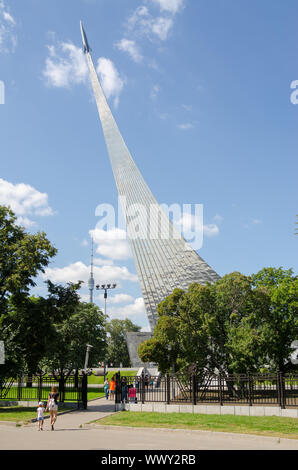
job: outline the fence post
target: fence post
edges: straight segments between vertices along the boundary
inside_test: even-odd
[[[21,401],[22,397],[22,375],[19,375],[18,378],[18,401]]]
[[[192,375],[192,404],[195,405],[197,404],[197,384],[196,375],[194,372]]]
[[[40,374],[38,377],[38,401],[40,402],[42,399],[42,377]]]
[[[86,409],[87,409],[87,401],[88,401],[87,397],[88,387],[88,382],[87,375],[84,371],[83,373],[82,380],[82,398],[83,408]]]
[[[222,386],[222,375],[223,374],[219,373],[219,394],[220,406],[223,406],[223,401]]]
[[[60,402],[64,402],[65,400],[65,378],[63,374],[61,374],[59,380],[59,400]]]
[[[286,407],[286,396],[285,383],[285,379],[283,371],[280,371],[280,375],[281,393],[281,408],[285,409]]]
[[[141,388],[141,403],[144,404],[145,402],[145,383],[144,376],[142,373],[141,380],[141,384],[140,382]]]
[[[78,369],[76,369],[74,377],[74,388],[77,389],[78,389],[79,384],[78,375]]]
[[[252,406],[252,380],[251,376],[250,369],[248,369],[248,394],[249,406]]]
[[[277,383],[278,401],[279,405],[283,410],[285,407],[286,402],[285,391],[285,382],[283,373],[278,366],[277,373]]]
[[[115,375],[115,404],[117,404],[121,403],[121,394],[122,396],[121,383],[120,372],[117,372]]]
[[[166,374],[166,400],[167,404],[170,404],[170,378],[169,374]]]

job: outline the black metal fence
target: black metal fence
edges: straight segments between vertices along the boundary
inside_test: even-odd
[[[59,403],[70,402],[76,402],[78,407],[87,407],[87,375],[79,375],[79,373],[65,377],[44,375],[29,375],[23,374],[16,377],[0,377],[0,400],[13,401],[47,401],[49,393],[52,387],[56,387],[59,393]]]
[[[205,373],[182,374],[169,375],[130,377],[117,377],[116,384],[116,403],[124,402],[129,403],[144,403],[157,402],[171,404],[179,403],[192,404],[213,404],[226,405],[230,404],[249,405],[274,405],[282,408],[291,407],[298,407],[298,374],[285,374],[278,372],[270,374],[249,374],[225,375]]]

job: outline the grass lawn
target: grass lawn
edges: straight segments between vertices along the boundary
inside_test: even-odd
[[[101,388],[88,388],[88,400],[91,400],[97,398],[103,397],[105,395],[103,389]]]
[[[21,406],[3,407],[0,406],[0,421],[10,421],[19,423],[21,422],[28,423],[31,419],[36,418],[36,411],[37,407],[23,407]],[[65,411],[70,409],[62,406],[64,405],[59,405],[59,411]],[[49,415],[49,412],[45,412],[45,416]]]
[[[93,374],[89,376],[88,377],[88,384],[103,384],[104,382],[104,377],[102,376],[96,376]],[[134,376],[136,375],[136,371],[133,371],[130,370],[126,371],[121,371],[120,374],[122,376]],[[110,371],[106,376],[108,380],[112,380],[111,379],[116,373],[116,371]]]
[[[190,414],[186,413],[164,413],[123,411],[97,421],[101,425],[110,425],[138,427],[167,428],[216,431],[249,434],[256,434],[268,436],[275,436],[289,438],[298,439],[298,419],[293,418],[273,417],[253,417],[245,416],[223,415]]]
[[[38,390],[36,386],[31,388],[24,388],[21,400],[25,401],[30,400],[38,401]],[[88,400],[99,397],[104,396],[103,388],[88,388]],[[11,387],[6,397],[2,399],[2,400],[7,401],[17,401],[17,387]],[[48,395],[51,389],[50,387],[43,387],[42,401],[46,402],[48,398]],[[70,392],[66,391],[65,394],[65,402],[70,401],[74,401],[75,396],[74,392]],[[1,407],[1,399],[0,401],[0,405]]]

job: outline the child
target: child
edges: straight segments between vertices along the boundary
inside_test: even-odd
[[[108,400],[109,394],[109,382],[107,379],[104,384],[104,391],[106,399]]]
[[[43,402],[39,402],[39,404],[37,410],[37,414],[38,430],[43,430],[44,418],[44,412],[45,410]]]
[[[130,403],[136,403],[136,388],[132,385],[130,385],[129,390],[129,399]]]
[[[110,382],[109,387],[110,400],[112,400],[114,398],[115,392],[116,383],[115,381],[115,377],[113,376]]]

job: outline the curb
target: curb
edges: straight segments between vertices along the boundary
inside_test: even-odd
[[[16,426],[19,425],[21,426],[30,424],[31,423],[35,423],[37,422],[37,418],[33,418],[27,421],[1,421],[0,419],[0,425]],[[57,416],[59,416],[70,413],[78,410],[75,408],[73,409],[67,410],[60,412],[57,413]],[[50,418],[49,414],[48,416],[45,416],[44,419],[45,420]]]
[[[23,421],[17,421],[19,422],[13,421],[0,421],[0,425],[11,426],[15,426],[13,427],[20,426],[24,426],[22,425],[27,424]]]
[[[245,438],[252,440],[257,440],[263,438],[267,440],[271,440],[273,443],[280,444],[284,441],[298,441],[298,438],[272,436],[268,436],[261,434],[252,434],[234,433],[222,431],[196,430],[187,429],[183,428],[162,428],[140,427],[123,426],[111,425],[103,425],[92,423],[86,423],[85,425],[96,428],[101,429],[112,429],[119,430],[124,428],[128,430],[143,431],[149,431],[176,432],[180,432],[194,434],[204,434],[209,436],[215,438],[219,437],[223,435],[230,437],[231,439],[235,439],[240,437]],[[99,419],[104,419],[103,417]]]

